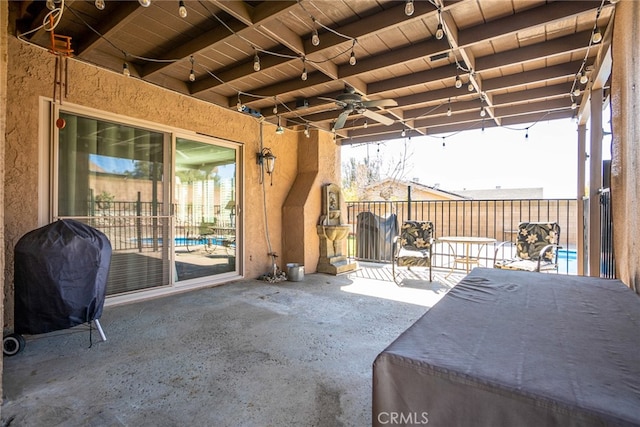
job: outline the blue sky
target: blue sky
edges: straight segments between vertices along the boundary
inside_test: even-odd
[[[450,136],[446,134],[436,137],[424,137],[403,138],[382,143],[357,146],[343,146],[342,151],[342,162],[347,162],[351,156],[361,161],[367,154],[373,158],[379,157],[389,164],[397,163],[406,147],[408,161],[401,179],[408,180],[418,179],[420,183],[431,186],[438,184],[442,190],[453,191],[467,189],[513,188],[542,187],[545,198],[575,198],[577,194],[577,123],[570,119],[542,121],[535,124],[467,131]],[[610,158],[607,139],[605,143],[604,158]],[[390,168],[383,166],[383,173]],[[446,136],[444,148],[442,136]],[[526,126],[530,126],[527,136]]]

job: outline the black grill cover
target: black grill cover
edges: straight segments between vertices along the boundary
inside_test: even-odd
[[[15,246],[14,276],[15,294],[15,333],[39,334],[68,328],[100,318],[103,308],[111,256],[111,245],[106,235],[90,226],[74,220],[64,219],[32,231],[24,235]]]

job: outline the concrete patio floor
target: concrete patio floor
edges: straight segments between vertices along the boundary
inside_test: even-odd
[[[85,326],[43,335],[27,336],[26,348],[16,356],[4,358],[2,426],[300,426],[371,426],[371,387],[372,363],[378,354],[443,296],[463,276],[453,275],[445,279],[446,272],[436,272],[431,284],[423,273],[408,273],[401,288],[384,279],[389,277],[390,267],[369,265],[347,275],[307,274],[301,282],[269,283],[257,280],[246,280],[147,301],[105,308],[101,322],[108,340],[101,343],[98,332],[93,330],[91,347],[89,329]]]

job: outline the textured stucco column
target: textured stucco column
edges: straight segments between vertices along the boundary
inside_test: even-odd
[[[298,143],[298,169],[296,177],[282,208],[282,214],[283,222],[282,226],[283,234],[282,244],[283,250],[282,265],[283,269],[287,263],[296,263],[304,265],[306,273],[311,273],[316,271],[319,258],[319,238],[316,227],[321,214],[321,189],[323,184],[330,183],[340,184],[340,150],[336,145],[330,133],[322,131],[312,131],[308,139],[300,131]]]
[[[0,35],[0,271],[5,271],[4,228],[4,217],[5,197],[4,193],[5,155],[4,149],[6,142],[6,119],[7,97],[7,71],[8,51],[7,38],[3,35],[7,34],[8,28],[8,2],[0,2]],[[3,395],[2,384],[3,361],[0,357],[0,395]],[[0,295],[4,295],[4,275],[0,275]],[[4,298],[0,298],[0,318],[4,318]]]
[[[611,183],[613,218],[614,247],[616,262],[616,275],[626,284],[640,294],[640,240],[637,233],[640,228],[640,68],[640,2],[635,0],[621,0],[616,6],[612,48],[613,63],[612,78],[612,96],[611,100],[613,141],[612,146]]]

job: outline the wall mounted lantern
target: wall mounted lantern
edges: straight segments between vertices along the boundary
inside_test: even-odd
[[[260,168],[260,183],[262,183],[264,179],[264,174],[265,170],[269,175],[271,180],[271,186],[272,184],[272,175],[274,171],[275,165],[276,156],[271,152],[270,148],[264,147],[256,156],[256,161]]]

